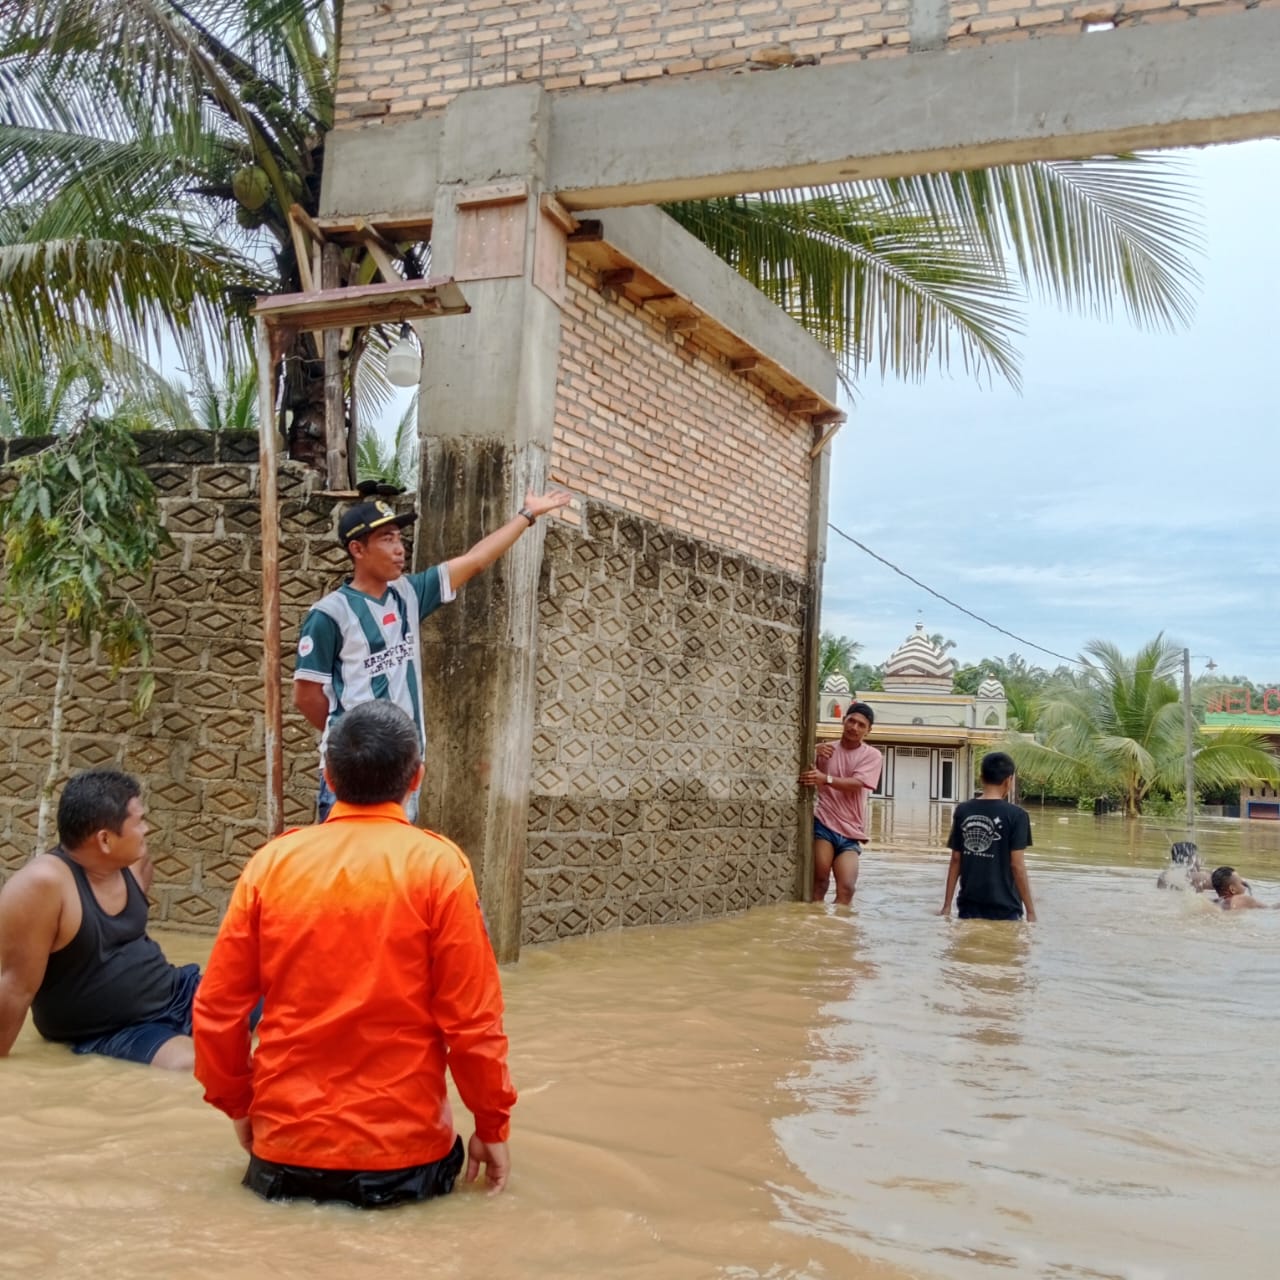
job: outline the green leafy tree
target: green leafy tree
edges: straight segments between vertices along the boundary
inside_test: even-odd
[[[851,690],[854,686],[851,677],[851,672],[855,664],[855,659],[862,649],[862,644],[844,636],[839,636],[829,632],[822,632],[820,637],[818,683],[820,689],[824,687],[828,679],[834,675],[840,675],[849,680]]]
[[[225,350],[243,364],[246,317],[254,295],[299,290],[303,278],[290,231],[290,206],[317,214],[327,135],[332,128],[342,11],[339,0],[28,0],[0,38],[0,345],[19,337],[51,351],[105,329],[139,352],[168,337],[193,363],[200,348]],[[1194,275],[1186,256],[1197,240],[1188,193],[1165,157],[1123,157],[1039,164],[667,206],[674,216],[836,352],[850,381],[874,367],[906,378],[955,363],[1015,380],[1025,286],[1069,305],[1107,315],[1117,298],[1139,324],[1177,324],[1189,315]],[[281,410],[295,454],[305,454],[323,434],[323,383],[311,334],[300,332],[285,353]],[[380,395],[379,335],[355,334],[352,340],[363,395]],[[363,248],[344,250],[338,274],[343,282],[367,283],[377,268]],[[395,246],[405,276],[424,274],[422,246]]]
[[[1059,668],[1056,677],[1041,667],[1029,665],[1020,654],[1012,653],[1006,659],[986,658],[958,670],[953,679],[954,692],[975,695],[984,679],[995,678],[1001,682],[1007,701],[1007,722],[1010,729],[1026,733],[1035,728],[1039,712],[1039,699],[1048,685],[1068,671],[1065,667]]]
[[[171,383],[137,355],[100,332],[86,331],[76,342],[58,350],[46,353],[21,340],[0,342],[0,437],[51,437],[74,430],[89,412],[108,413],[119,409],[129,412],[147,406],[149,422],[154,426],[185,425],[190,416],[186,390]]]
[[[146,424],[122,414],[101,418],[85,416],[75,428],[58,436],[50,446],[13,464],[14,487],[0,502],[0,531],[5,557],[4,599],[16,614],[15,631],[38,635],[60,648],[50,724],[50,764],[40,796],[36,849],[47,847],[50,812],[62,754],[63,719],[74,645],[91,646],[95,641],[114,674],[132,662],[145,669],[151,658],[151,633],[144,610],[126,590],[130,580],[148,575],[157,553],[168,539],[160,527],[155,490],[139,463],[132,431]],[[144,671],[138,682],[135,704],[141,710],[153,696],[154,676]]]
[[[361,431],[357,453],[358,480],[378,480],[399,490],[416,488],[419,456],[417,431],[418,402],[415,394],[399,420],[392,441],[386,442],[373,430]]]
[[[1057,685],[1043,694],[1036,742],[1014,737],[1007,744],[1029,789],[1082,797],[1108,795],[1122,802],[1129,817],[1137,815],[1153,791],[1173,796],[1182,788],[1184,764],[1184,714],[1175,677],[1181,670],[1181,650],[1159,635],[1134,655],[1126,656],[1114,645],[1099,640],[1091,643],[1080,658],[1085,668],[1076,686]],[[1198,791],[1213,791],[1247,782],[1276,781],[1280,767],[1261,736],[1241,729],[1210,735],[1196,726],[1193,732],[1194,766]]]
[[[849,675],[851,690],[862,693],[883,691],[883,665],[874,666],[864,663],[856,663],[850,668]]]

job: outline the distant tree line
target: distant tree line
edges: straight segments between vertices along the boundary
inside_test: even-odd
[[[1185,722],[1181,689],[1182,649],[1159,635],[1130,656],[1102,639],[1089,643],[1075,664],[1048,668],[1028,664],[1020,654],[987,658],[956,669],[952,692],[974,696],[983,680],[991,676],[1001,682],[1008,700],[1009,739],[1003,744],[1018,762],[1023,793],[1049,801],[1092,805],[1097,798],[1110,802],[1131,816],[1153,809],[1180,810],[1185,801]],[[1206,672],[1194,681],[1192,691],[1192,748],[1198,800],[1207,803],[1234,803],[1242,784],[1280,781],[1280,765],[1267,737],[1245,728],[1205,732],[1203,720],[1207,702],[1223,687],[1250,691],[1256,707],[1267,687],[1239,677],[1222,678]],[[883,669],[856,661],[862,646],[849,638],[824,633],[821,648],[830,670],[845,675],[853,692],[872,693],[883,690]],[[930,638],[944,651],[953,645],[937,635]]]

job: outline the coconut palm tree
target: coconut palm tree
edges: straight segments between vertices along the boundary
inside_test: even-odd
[[[75,343],[86,328],[104,328],[144,354],[163,338],[177,343],[190,365],[201,347],[244,359],[247,310],[256,294],[299,290],[303,281],[288,218],[293,203],[315,215],[338,68],[341,0],[28,0],[0,38],[0,345],[18,337],[48,350]],[[872,367],[909,377],[957,359],[967,368],[1015,379],[1023,279],[1067,304],[1106,310],[1117,296],[1140,323],[1175,323],[1189,314],[1192,273],[1185,255],[1195,241],[1188,195],[1163,158],[1131,158],[1044,164],[668,206],[671,213],[833,349],[850,380]],[[299,333],[285,354],[281,411],[294,456],[313,455],[323,434],[323,378],[311,334]],[[377,393],[379,353],[357,333],[350,348],[362,374],[361,395]],[[368,281],[376,267],[362,249],[351,249],[338,266],[339,282]],[[423,247],[402,245],[401,270],[422,275]]]
[[[40,352],[21,342],[0,343],[0,437],[61,437],[82,427],[87,415],[116,415],[146,426],[160,428],[187,425],[191,415],[185,388],[176,385],[129,350],[100,332],[86,330],[76,342],[53,352]]]
[[[361,432],[357,452],[358,480],[377,480],[401,491],[416,485],[419,454],[417,432],[418,399],[414,395],[402,414],[391,441],[385,443],[377,432],[371,429]]]
[[[1184,713],[1175,676],[1181,666],[1181,650],[1158,635],[1133,655],[1123,655],[1115,645],[1097,639],[1080,655],[1083,671],[1075,687],[1059,685],[1040,699],[1037,741],[1013,737],[1006,746],[1028,783],[1061,794],[1110,795],[1124,801],[1126,815],[1136,816],[1153,788],[1172,794],[1184,787]],[[1261,736],[1241,729],[1208,735],[1197,726],[1192,730],[1196,787],[1207,790],[1280,778],[1280,765]]]
[[[863,645],[846,636],[838,636],[829,632],[822,632],[820,636],[818,687],[822,689],[830,677],[838,674],[843,676],[850,682],[850,689],[854,688],[851,675],[858,654],[862,651]]]

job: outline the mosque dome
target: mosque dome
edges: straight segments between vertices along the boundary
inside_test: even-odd
[[[987,676],[981,683],[977,691],[978,699],[995,700],[1006,700],[1007,696],[1002,683],[992,676]]]
[[[883,667],[883,686],[886,692],[930,692],[951,693],[956,663],[925,635],[923,623],[917,623],[914,631],[888,658]]]
[[[850,692],[850,687],[847,679],[842,673],[836,672],[829,676],[823,684],[821,692],[824,694],[849,696]]]

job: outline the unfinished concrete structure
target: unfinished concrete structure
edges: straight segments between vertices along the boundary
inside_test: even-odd
[[[804,880],[808,843],[803,806],[785,791],[813,736],[812,652],[824,549],[825,433],[834,394],[833,371],[780,314],[770,315],[656,210],[619,207],[834,180],[1254,137],[1280,131],[1278,0],[1108,0],[1074,6],[1023,0],[763,0],[750,4],[655,0],[552,0],[511,6],[496,1],[353,3],[345,8],[338,127],[327,158],[322,221],[332,229],[369,222],[390,239],[432,239],[433,271],[463,281],[472,314],[424,332],[421,564],[451,551],[515,508],[526,484],[562,481],[589,498],[584,525],[523,540],[510,560],[435,631],[437,681],[428,696],[437,770],[426,812],[476,857],[500,955],[514,956],[520,942],[634,921],[683,918],[773,897]],[[721,706],[712,664],[687,665],[701,617],[729,663],[759,663],[752,646],[768,628],[774,682],[758,704]],[[706,763],[742,716],[745,759]],[[758,822],[779,861],[751,880],[766,842],[742,843]],[[765,464],[744,482],[725,464],[736,456]],[[697,733],[677,720],[686,697],[698,708]],[[689,380],[691,392],[664,403],[654,391]],[[760,596],[738,589],[747,571],[768,585]],[[642,717],[609,718],[636,700]]]

